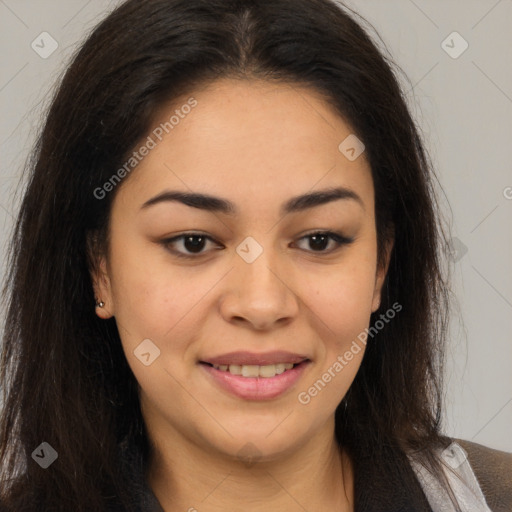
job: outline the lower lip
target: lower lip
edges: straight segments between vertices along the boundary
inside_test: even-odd
[[[267,400],[275,398],[290,390],[299,379],[310,361],[304,361],[291,369],[273,377],[244,377],[232,374],[228,371],[224,371],[218,370],[207,364],[201,363],[200,365],[213,379],[221,388],[240,398],[250,400]]]

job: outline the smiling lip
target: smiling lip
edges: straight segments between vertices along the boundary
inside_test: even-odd
[[[246,400],[269,400],[277,397],[292,388],[300,378],[306,368],[312,362],[308,360],[303,360],[291,369],[284,372],[273,377],[245,377],[233,374],[228,371],[224,371],[215,368],[204,362],[199,365],[213,380],[220,387],[231,394]]]
[[[286,351],[273,351],[262,353],[257,353],[245,351],[236,351],[213,357],[206,358],[200,362],[200,366],[219,387],[233,395],[246,400],[267,400],[275,398],[292,388],[299,379],[308,365],[311,361],[307,356]],[[233,365],[244,366],[258,366],[275,365],[280,363],[292,363],[294,367],[272,377],[246,377],[222,370],[213,366],[229,366]]]
[[[245,351],[237,351],[217,356],[206,358],[199,362],[215,365],[256,365],[261,366],[282,363],[287,363],[298,364],[308,359],[307,356],[285,351],[274,351],[262,353],[256,353]]]

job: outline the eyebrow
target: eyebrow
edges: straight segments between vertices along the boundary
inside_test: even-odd
[[[140,209],[144,209],[156,204],[164,202],[179,202],[185,205],[199,209],[212,212],[217,212],[232,216],[237,215],[239,211],[236,205],[230,201],[226,199],[206,194],[198,193],[175,191],[164,191],[145,202]],[[352,190],[344,187],[336,187],[308,193],[291,198],[282,205],[280,213],[282,215],[298,212],[329,203],[336,200],[352,200],[358,203],[365,210],[364,203],[359,195]]]

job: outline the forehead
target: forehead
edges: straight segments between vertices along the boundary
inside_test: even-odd
[[[223,79],[191,92],[158,109],[148,135],[155,143],[123,185],[124,192],[141,205],[151,196],[168,189],[199,192],[231,198],[241,206],[264,199],[267,204],[275,200],[282,204],[283,197],[303,194],[316,188],[343,186],[357,189],[357,193],[368,201],[374,195],[370,169],[364,154],[351,162],[339,149],[340,144],[353,133],[350,125],[329,106],[316,91],[293,84],[258,81]]]

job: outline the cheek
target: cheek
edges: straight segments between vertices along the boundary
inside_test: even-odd
[[[195,355],[190,352],[199,333],[199,326],[206,316],[205,308],[210,303],[209,299],[219,282],[219,277],[226,271],[215,266],[207,270],[197,267],[196,272],[188,268],[171,265],[164,249],[156,252],[154,247],[147,248],[139,242],[137,246],[123,248],[112,245],[113,293],[115,316],[127,359],[134,370],[139,369],[140,363],[135,357],[134,352],[144,339],[149,339],[161,350],[157,363],[167,368],[175,368],[176,360],[193,359]]]
[[[184,273],[166,271],[157,264],[145,265],[142,258],[131,258],[127,256],[118,258],[113,290],[115,309],[115,318],[119,331],[125,356],[141,388],[147,392],[156,402],[172,394],[175,399],[181,395],[179,382],[185,378],[183,365],[176,365],[177,360],[181,362],[194,335],[194,325],[197,325],[197,319],[194,315],[197,305],[206,292],[201,284],[194,280],[194,287]],[[144,363],[144,353],[150,353],[148,365]],[[180,410],[186,405],[181,402]]]
[[[114,313],[118,326],[126,332],[122,341],[129,341],[130,345],[134,343],[140,343],[142,339],[149,338],[158,343],[164,338],[166,334],[173,330],[192,309],[204,292],[200,283],[195,282],[191,287],[190,278],[178,269],[172,270],[165,258],[165,253],[163,248],[161,256],[155,248],[139,242],[136,246],[112,244],[112,293],[114,305]]]
[[[320,423],[335,410],[351,385],[360,367],[365,350],[365,330],[368,326],[371,313],[371,302],[373,294],[374,274],[370,271],[359,266],[359,270],[332,272],[329,279],[316,280],[310,283],[311,294],[309,304],[314,313],[315,332],[320,339],[316,345],[318,349],[316,364],[314,370],[297,394],[298,403]]]
[[[309,307],[314,313],[312,320],[315,324],[315,332],[319,338],[318,342],[317,365],[311,377],[306,384],[307,388],[301,389],[298,398],[300,404],[307,405],[310,412],[314,410],[321,417],[327,411],[333,412],[351,385],[359,369],[365,350],[366,330],[370,323],[372,301],[375,282],[375,262],[371,256],[373,254],[368,246],[364,251],[354,251],[341,265],[330,268],[327,272],[315,275],[314,279],[308,279],[303,290],[309,290]]]
[[[367,327],[371,314],[371,309],[375,280],[374,272],[370,266],[361,265],[356,268],[346,267],[338,271],[334,270],[327,275],[320,277],[315,275],[315,280],[308,280],[305,289],[309,291],[309,305],[324,325],[326,335],[338,349],[343,348],[344,344],[358,334]]]

